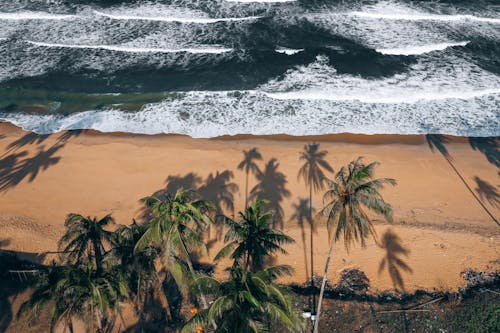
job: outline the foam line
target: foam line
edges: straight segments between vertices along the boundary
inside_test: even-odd
[[[275,53],[276,52],[288,55],[293,55],[304,51],[304,49],[294,49],[278,48],[280,49],[275,49]]]
[[[17,12],[13,13],[0,13],[0,20],[66,20],[78,18],[79,16],[75,15],[55,14],[48,13],[42,12]]]
[[[362,103],[381,104],[411,104],[423,101],[438,101],[452,99],[459,99],[463,100],[472,99],[488,95],[493,95],[500,94],[500,89],[486,89],[482,90],[460,91],[434,92],[427,92],[408,94],[399,94],[395,93],[390,96],[381,97],[377,95],[336,95],[333,93],[327,91],[315,90],[308,90],[291,92],[275,93],[266,93],[267,96],[274,99],[283,100],[322,100],[343,102],[344,101],[357,101]]]
[[[444,50],[450,47],[461,46],[465,46],[471,42],[469,41],[464,41],[462,42],[439,43],[433,44],[424,45],[416,46],[411,46],[399,48],[376,49],[377,52],[388,55],[418,55],[435,51],[439,51]]]
[[[177,49],[163,48],[142,48],[125,46],[111,45],[86,45],[80,44],[76,45],[70,44],[58,44],[27,41],[29,43],[36,46],[47,47],[65,48],[82,49],[98,49],[122,52],[135,53],[178,53],[183,52],[199,54],[218,54],[232,51],[232,48],[181,48]]]
[[[116,20],[135,20],[154,21],[167,22],[190,23],[196,23],[205,24],[221,22],[234,22],[241,21],[256,20],[261,18],[261,16],[254,16],[238,18],[214,18],[192,17],[175,17],[153,16],[135,16],[129,15],[109,14],[97,11],[94,11],[95,14]]]
[[[447,22],[468,21],[472,21],[488,23],[500,24],[500,19],[495,18],[479,17],[471,15],[449,15],[427,14],[401,14],[395,13],[393,14],[389,13],[363,12],[357,11],[351,13],[351,15],[364,18],[375,19],[397,20],[414,21],[443,21]]]

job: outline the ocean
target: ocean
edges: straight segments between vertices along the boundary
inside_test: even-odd
[[[0,121],[8,121],[29,130],[44,134],[70,129],[90,129],[150,134],[175,133],[201,137],[242,134],[267,135],[271,134],[312,135],[347,132],[373,134],[447,134],[467,136],[500,136],[500,3],[496,0],[455,1],[451,0],[413,1],[374,0],[370,1],[212,0],[107,1],[101,0],[0,0]]]

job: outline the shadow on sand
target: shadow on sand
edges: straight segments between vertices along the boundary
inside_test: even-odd
[[[174,193],[180,188],[196,190],[200,198],[211,201],[215,206],[215,211],[212,217],[216,223],[216,229],[215,238],[219,240],[222,238],[223,229],[220,217],[228,213],[234,216],[234,195],[238,192],[239,188],[237,184],[231,181],[234,177],[233,172],[229,170],[225,170],[220,172],[211,173],[204,179],[195,172],[190,172],[182,176],[180,175],[168,176],[165,182],[165,187],[153,193],[152,196],[162,199],[169,193]],[[143,221],[147,220],[150,213],[146,210],[142,210],[141,215]],[[209,230],[209,238],[211,237]]]
[[[429,134],[425,136],[428,145],[432,152],[436,150],[440,152],[453,170],[463,183],[467,189],[483,209],[488,216],[500,227],[500,223],[496,218],[484,204],[480,198],[476,194],[455,166],[453,159],[445,145],[450,142],[449,138],[443,135],[437,134]],[[498,148],[496,145],[496,139],[492,138],[471,138],[470,144],[474,149],[478,149],[485,154],[490,162],[495,164],[498,160]]]
[[[305,268],[306,276],[310,277],[308,264],[307,255],[306,234],[305,231],[306,226],[310,228],[314,231],[315,225],[311,216],[309,209],[309,198],[300,198],[299,196],[297,203],[292,204],[293,210],[292,216],[290,218],[289,222],[294,222],[300,227],[301,231],[301,237],[304,255]]]
[[[386,267],[395,289],[400,289],[405,292],[404,280],[403,279],[402,272],[409,273],[413,273],[413,271],[404,261],[401,257],[408,257],[410,251],[402,245],[400,237],[393,231],[389,228],[383,235],[379,246],[386,251],[386,256],[381,260],[378,271],[379,276]]]
[[[286,187],[287,182],[286,177],[282,172],[278,171],[279,163],[276,158],[271,158],[266,164],[263,171],[259,171],[256,175],[257,185],[251,190],[250,197],[251,200],[258,198],[265,199],[269,201],[265,208],[265,209],[274,211],[273,224],[273,228],[278,228],[283,229],[284,225],[284,211],[281,205],[283,200],[291,196],[290,192]]]
[[[482,201],[486,201],[492,206],[497,208],[500,204],[500,195],[496,187],[487,182],[488,181],[483,180],[476,175],[474,178],[477,187],[475,189],[479,196]]]
[[[41,263],[44,259],[45,255],[40,255],[36,253],[30,253],[10,251],[1,249],[11,244],[10,239],[2,239],[0,242],[0,333],[5,332],[16,317],[13,311],[12,304],[16,301],[17,297],[29,288],[33,282],[35,275],[28,273],[21,273],[26,270],[36,270],[40,266],[36,263]]]
[[[5,192],[15,187],[25,180],[31,183],[44,171],[60,162],[62,156],[57,156],[68,140],[85,132],[84,130],[77,130],[73,131],[66,131],[57,137],[56,142],[47,148],[45,144],[47,139],[53,135],[40,135],[33,133],[28,133],[8,144],[6,151],[0,156],[0,192]],[[27,146],[33,146],[37,149],[34,153],[30,153],[30,150],[19,150]]]
[[[471,146],[474,150],[477,150],[483,154],[491,164],[495,165],[498,168],[500,168],[500,138],[496,137],[472,137],[468,139]]]

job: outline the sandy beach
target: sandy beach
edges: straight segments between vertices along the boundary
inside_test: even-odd
[[[391,225],[376,219],[379,244],[370,241],[365,249],[356,246],[347,254],[342,243],[337,244],[329,278],[335,282],[340,271],[347,267],[356,267],[364,271],[370,279],[372,289],[381,290],[396,288],[411,291],[418,289],[455,289],[465,284],[459,273],[466,269],[493,270],[500,268],[500,228],[493,219],[500,219],[499,201],[498,143],[473,147],[469,138],[441,137],[431,150],[424,136],[402,136],[334,135],[311,137],[270,136],[266,137],[245,136],[198,139],[175,135],[157,135],[153,136],[89,131],[65,132],[44,136],[33,135],[5,122],[0,127],[0,248],[27,253],[37,253],[47,260],[51,256],[42,254],[57,250],[57,240],[63,232],[65,216],[69,213],[97,216],[112,214],[118,223],[126,224],[139,217],[141,205],[139,199],[165,187],[168,176],[180,176],[185,183],[188,177],[199,179],[197,186],[202,186],[209,175],[229,171],[234,176],[230,181],[240,187],[234,194],[235,212],[244,208],[245,174],[236,168],[242,157],[242,151],[257,147],[262,154],[261,169],[273,157],[278,164],[277,170],[286,176],[285,188],[289,191],[280,204],[284,212],[283,230],[296,240],[296,244],[286,247],[289,254],[278,258],[278,262],[293,265],[295,274],[283,282],[304,283],[306,276],[301,230],[296,221],[290,219],[293,214],[293,205],[308,194],[303,183],[298,181],[299,153],[307,142],[320,142],[322,149],[328,150],[327,160],[335,170],[359,156],[363,156],[366,162],[379,161],[376,176],[396,178],[398,185],[383,191],[384,198],[393,205],[395,222]],[[315,272],[321,274],[328,249],[327,227],[319,220],[315,241]],[[398,279],[380,264],[384,258],[400,258],[407,266],[397,268],[402,278]],[[314,207],[322,208],[322,193],[316,193],[313,202]],[[472,194],[480,200],[494,218],[488,215]],[[212,256],[221,245],[219,241],[209,252]],[[250,188],[256,184],[255,178],[250,176]],[[471,193],[460,177],[468,184]]]

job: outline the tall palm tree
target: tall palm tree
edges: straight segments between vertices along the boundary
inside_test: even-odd
[[[42,309],[53,302],[54,306],[51,314],[50,332],[54,331],[58,324],[62,322],[64,326],[69,328],[70,332],[73,332],[72,318],[79,318],[88,324],[89,332],[102,332],[109,320],[114,318],[119,310],[120,301],[126,298],[128,292],[126,283],[122,276],[114,272],[103,271],[98,274],[91,262],[61,267],[55,267],[46,275],[39,279],[34,291],[29,300],[22,304],[17,316],[28,311],[28,319],[31,320],[37,316]]]
[[[291,332],[302,332],[304,327],[302,320],[293,309],[292,303],[286,290],[274,283],[277,277],[292,272],[288,266],[278,266],[255,272],[249,272],[240,267],[233,267],[229,270],[230,280],[220,282],[211,277],[205,275],[197,277],[194,281],[193,286],[216,297],[209,308],[199,312],[185,324],[182,333],[195,332],[213,322],[217,323],[215,333],[231,332],[248,333],[271,332],[273,327],[279,326]]]
[[[170,306],[162,288],[162,282],[157,273],[155,265],[155,260],[159,257],[160,251],[159,247],[149,246],[141,250],[134,251],[136,245],[147,229],[147,225],[138,225],[135,220],[130,226],[121,225],[114,233],[113,248],[110,255],[111,260],[117,260],[116,266],[118,267],[127,279],[131,296],[133,297],[134,305],[138,313],[142,315],[142,310],[150,295],[154,294],[159,296],[165,308],[168,318],[171,318]]]
[[[236,221],[226,217],[225,222],[229,229],[225,237],[225,241],[229,243],[221,249],[214,259],[217,260],[227,256],[231,253],[231,257],[234,261],[235,265],[241,267],[246,271],[257,271],[263,268],[265,259],[276,252],[287,253],[282,247],[282,245],[293,243],[293,239],[281,232],[272,228],[272,211],[263,211],[263,207],[267,204],[266,200],[257,199],[254,203],[247,207],[244,212],[239,212],[240,220]]]
[[[62,236],[58,243],[60,249],[66,254],[68,259],[80,262],[88,257],[94,259],[94,266],[99,273],[102,269],[102,264],[103,256],[106,251],[106,246],[110,246],[112,242],[113,233],[104,229],[108,226],[115,223],[113,218],[109,215],[104,216],[103,218],[98,220],[97,217],[90,218],[90,216],[86,217],[79,214],[69,214],[65,222],[67,229],[66,233]]]
[[[309,208],[310,230],[310,276],[311,286],[314,291],[314,235],[313,207],[312,203],[313,197],[313,193],[318,191],[324,189],[324,180],[326,177],[323,170],[333,172],[333,169],[325,159],[325,158],[328,153],[326,150],[319,150],[320,143],[311,143],[305,145],[303,150],[299,155],[299,160],[304,161],[298,172],[297,178],[303,180],[305,184],[309,189]],[[314,292],[311,301],[311,312],[315,314],[315,296]]]
[[[171,274],[180,288],[185,292],[189,282],[190,276],[194,275],[195,271],[192,262],[192,254],[200,250],[202,254],[206,253],[206,246],[203,240],[203,233],[212,222],[207,215],[212,206],[208,201],[194,199],[196,193],[192,190],[185,191],[182,187],[174,194],[167,194],[164,198],[148,197],[141,200],[152,213],[152,218],[148,221],[147,228],[135,246],[135,251],[141,251],[150,246],[160,246],[162,250],[162,257],[164,266]],[[208,306],[203,295],[201,296],[204,307]],[[185,264],[189,268],[190,274],[185,271]]]
[[[320,214],[327,218],[327,227],[331,241],[320,291],[317,310],[317,315],[314,327],[314,333],[318,333],[320,314],[329,265],[333,250],[334,243],[342,237],[347,251],[356,240],[365,248],[365,241],[370,235],[375,237],[376,233],[372,222],[364,210],[370,210],[392,222],[392,207],[384,201],[379,191],[385,184],[396,185],[396,180],[388,178],[374,179],[374,169],[379,163],[375,162],[365,165],[360,157],[346,166],[342,167],[333,180],[327,179],[328,189],[325,193],[323,199],[326,203]]]
[[[255,147],[247,151],[243,149],[244,158],[237,167],[240,170],[244,170],[246,174],[245,191],[245,208],[248,204],[248,183],[249,173],[257,174],[260,171],[255,161],[262,160],[262,156],[256,147]]]

